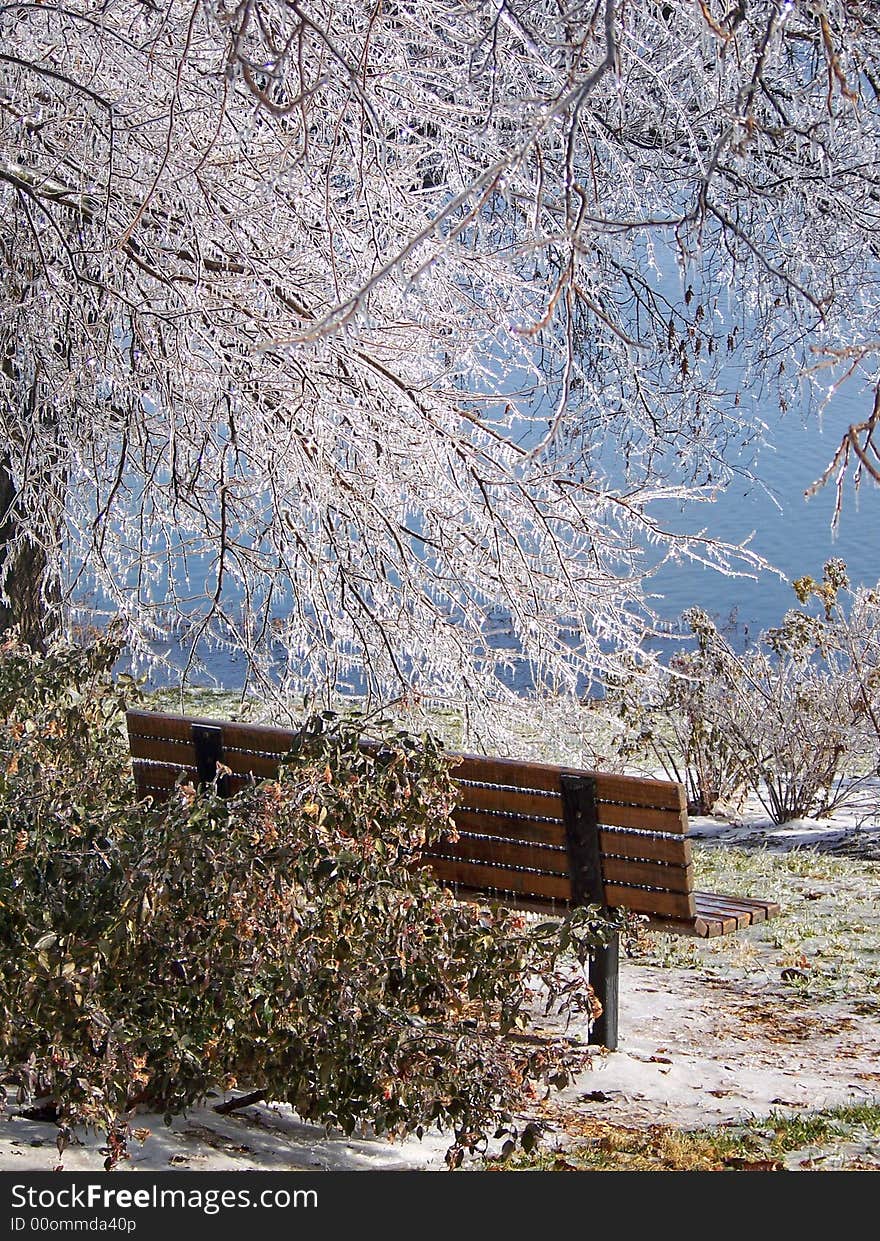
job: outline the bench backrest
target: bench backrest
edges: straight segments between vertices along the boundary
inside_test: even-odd
[[[521,907],[555,911],[589,899],[663,919],[694,919],[695,905],[685,792],[677,783],[514,760],[468,755],[449,755],[460,794],[454,817],[459,839],[445,839],[424,858],[437,879],[467,894],[484,893]],[[276,776],[280,757],[290,748],[296,735],[292,730],[130,710],[126,716],[138,794],[159,799],[169,796],[182,770],[193,780],[212,780],[217,760],[233,772],[225,781],[225,790],[231,794],[251,779]]]
[[[437,877],[460,886],[549,900],[566,905],[573,901],[571,868],[578,794],[589,792],[587,811],[595,826],[604,904],[660,917],[687,918],[694,917],[693,875],[685,793],[680,784],[531,762],[463,755],[452,772],[461,793],[454,815],[459,840],[445,841],[432,851],[432,867]]]

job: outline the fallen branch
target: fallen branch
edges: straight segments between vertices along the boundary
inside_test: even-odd
[[[266,1094],[265,1090],[256,1090],[244,1095],[224,1102],[214,1106],[213,1110],[217,1113],[222,1115],[226,1115],[240,1109],[262,1101],[266,1098]]]

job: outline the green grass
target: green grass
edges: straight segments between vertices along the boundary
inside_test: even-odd
[[[691,1131],[662,1127],[640,1130],[615,1126],[599,1121],[591,1122],[594,1133],[566,1149],[517,1154],[505,1162],[505,1169],[527,1171],[636,1171],[809,1170],[880,1169],[880,1104],[864,1104],[834,1108],[806,1115],[788,1116],[777,1113],[741,1124]]]
[[[704,941],[655,933],[640,938],[635,950],[639,961],[666,967],[697,968],[713,976],[728,976],[734,972],[770,974],[792,998],[815,1002],[847,998],[854,1013],[880,1014],[880,863],[849,857],[837,857],[810,849],[787,852],[694,843],[696,888],[732,895],[755,896],[778,901],[781,915],[742,934]]]

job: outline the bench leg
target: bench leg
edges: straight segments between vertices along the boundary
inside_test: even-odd
[[[604,884],[602,860],[600,850],[595,777],[561,774],[560,781],[572,891],[572,904],[577,905],[597,904],[604,907]],[[616,934],[605,948],[596,950],[591,957],[589,972],[590,984],[603,1009],[602,1015],[595,1021],[588,1038],[588,1043],[616,1050],[618,1045],[618,1006],[619,938]]]
[[[605,948],[597,950],[591,958],[589,970],[591,986],[603,1009],[602,1015],[595,1020],[587,1042],[592,1045],[601,1045],[612,1051],[617,1049],[618,1043],[619,951],[619,936],[615,935]]]

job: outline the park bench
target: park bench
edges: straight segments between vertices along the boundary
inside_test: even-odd
[[[558,915],[583,903],[625,909],[647,917],[651,929],[706,938],[730,934],[776,915],[780,907],[771,901],[695,892],[685,793],[679,783],[516,760],[468,755],[450,755],[460,796],[453,816],[459,838],[437,843],[423,859],[438,880],[463,898],[492,898],[512,907]],[[219,763],[228,770],[217,782],[221,793],[232,794],[252,779],[272,778],[297,735],[292,730],[132,710],[127,713],[127,726],[138,795],[167,798],[182,773],[198,784],[215,780]],[[618,942],[616,937],[590,961],[590,982],[603,1010],[591,1029],[590,1041],[614,1051],[618,1040]]]

